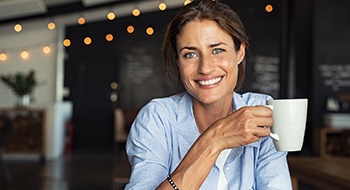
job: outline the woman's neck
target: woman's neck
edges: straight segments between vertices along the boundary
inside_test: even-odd
[[[234,109],[233,110],[232,97],[228,100],[222,100],[222,101],[211,104],[203,104],[195,99],[192,100],[194,117],[195,118],[198,129],[200,133],[204,132],[208,127],[218,120],[227,116],[233,113]]]

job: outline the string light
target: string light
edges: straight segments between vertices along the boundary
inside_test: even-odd
[[[69,39],[65,39],[63,42],[63,44],[65,47],[69,47],[71,45],[71,41]]]
[[[20,55],[22,59],[28,59],[29,55],[28,51],[24,50],[25,51],[22,51]]]
[[[266,5],[265,8],[266,12],[270,13],[271,12],[273,11],[273,6],[270,4]]]
[[[158,7],[159,9],[159,10],[163,11],[166,10],[167,7],[165,3],[163,2],[161,3],[160,3]]]
[[[132,12],[132,13],[135,17],[139,16],[141,12],[140,11],[139,9],[135,8]]]
[[[85,18],[83,17],[79,17],[78,20],[77,20],[79,25],[84,25],[85,23]]]
[[[130,24],[127,28],[127,32],[131,34],[132,33],[134,32],[134,27],[131,25]]]
[[[113,35],[111,34],[107,34],[105,38],[106,40],[110,42],[111,41],[113,40]]]
[[[44,49],[42,49],[45,54],[49,54],[51,52],[51,48],[47,45],[42,48]]]
[[[158,5],[159,10],[164,11],[167,7],[166,2],[165,4],[163,0],[160,0],[160,2]],[[49,45],[45,45],[42,49],[43,53],[47,54],[51,53],[52,50]],[[49,30],[53,30],[57,27],[56,26],[55,22],[51,21],[47,23],[47,27]],[[22,32],[23,28],[21,24],[18,23],[14,25],[13,29],[17,32]],[[25,50],[20,53],[22,59],[28,59],[30,56],[29,52]],[[115,14],[113,11],[111,11],[106,15],[108,20],[113,20],[116,18]],[[3,52],[1,53],[0,54],[0,61],[4,61],[8,59],[8,53],[4,52]],[[64,47],[70,47],[71,43],[70,39],[64,39],[62,43]],[[85,18],[82,16],[80,16],[77,21],[79,25],[84,25],[86,22]],[[132,11],[132,15],[138,17],[141,13],[141,11],[137,8],[136,8]],[[127,32],[131,34],[135,32],[135,27],[131,25],[127,27]],[[86,45],[90,45],[92,43],[92,39],[90,37],[86,37],[85,39],[84,37],[84,42]],[[152,35],[154,34],[154,30],[152,27],[148,27],[146,30],[147,35]],[[112,34],[107,34],[104,38],[108,41],[113,41],[114,37]],[[187,0],[183,3],[185,4],[189,3],[192,1],[188,0]],[[268,7],[269,5],[265,6]]]
[[[152,35],[154,33],[154,29],[152,27],[148,27],[146,30],[146,32],[148,35]]]
[[[47,28],[50,30],[54,30],[56,26],[54,22],[53,23],[52,21],[48,23]]]
[[[86,45],[90,45],[92,43],[92,39],[90,37],[86,37],[84,38],[84,42]]]
[[[21,24],[16,24],[14,27],[14,31],[19,32],[23,31],[22,30],[22,28]]]
[[[115,19],[115,15],[114,12],[110,12],[107,14],[107,18],[110,20],[114,20]]]
[[[6,61],[7,60],[7,56],[6,53],[0,53],[0,61]]]

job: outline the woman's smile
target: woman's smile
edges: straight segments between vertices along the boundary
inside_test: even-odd
[[[214,85],[218,83],[222,80],[223,77],[215,77],[217,78],[208,79],[196,80],[197,83],[202,86],[207,86]]]

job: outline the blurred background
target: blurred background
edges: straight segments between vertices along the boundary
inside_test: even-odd
[[[84,156],[94,155],[96,151],[103,151],[114,158],[118,157],[118,161],[111,161],[113,170],[122,171],[120,184],[127,180],[128,172],[124,172],[119,167],[126,164],[125,158],[117,155],[124,154],[124,144],[130,124],[138,110],[152,98],[168,96],[174,93],[167,83],[164,74],[160,48],[166,25],[186,1],[182,0],[0,0],[0,75],[5,76],[10,74],[34,72],[37,84],[27,100],[12,91],[4,82],[0,82],[0,120],[4,129],[5,118],[11,118],[12,130],[8,135],[3,152],[5,158],[15,170],[16,160],[30,159],[38,154],[41,160],[54,161],[66,159],[67,154],[84,152]],[[241,17],[248,33],[251,45],[247,55],[247,75],[246,82],[240,93],[251,91],[269,94],[276,98],[309,98],[309,105],[307,127],[302,151],[290,153],[291,156],[324,156],[349,157],[350,153],[350,65],[349,61],[350,27],[350,1],[344,0],[329,1],[325,0],[221,0],[237,11]]]

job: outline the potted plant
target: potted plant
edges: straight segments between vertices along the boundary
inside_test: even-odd
[[[30,102],[30,96],[34,89],[38,84],[35,78],[35,70],[31,70],[27,73],[21,72],[17,72],[13,74],[9,74],[1,76],[1,80],[16,94],[18,99],[17,104],[18,107],[25,107],[29,106]]]

